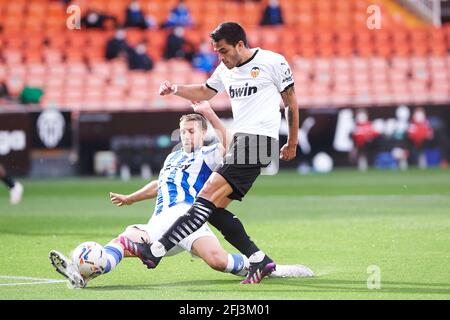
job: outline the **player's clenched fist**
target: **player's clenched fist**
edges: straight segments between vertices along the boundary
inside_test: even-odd
[[[159,91],[159,95],[163,96],[166,95],[174,94],[176,91],[177,87],[176,85],[172,85],[169,81],[164,81],[160,86]]]
[[[293,145],[286,144],[284,145],[283,145],[280,151],[280,159],[287,161],[289,161],[295,158],[296,156],[296,154],[297,144]]]

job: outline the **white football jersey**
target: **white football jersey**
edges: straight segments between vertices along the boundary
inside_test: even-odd
[[[258,48],[254,48],[252,57],[242,64],[230,70],[222,63],[217,67],[215,71],[206,82],[207,87],[218,92],[226,91],[230,98],[234,121],[232,129],[238,133],[258,134],[272,137],[278,140],[278,136],[281,120],[280,106],[281,98],[280,93],[293,85],[294,81],[292,73],[288,63],[282,55],[274,52]]]
[[[195,198],[216,166],[222,162],[223,158],[219,144],[214,144],[210,146],[204,146],[191,153],[187,153],[180,149],[168,155],[160,172],[158,182],[158,190],[155,208],[154,215],[158,215],[166,211],[165,209],[170,208],[177,204],[182,203],[192,204]]]

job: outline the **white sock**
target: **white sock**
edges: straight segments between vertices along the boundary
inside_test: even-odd
[[[156,257],[163,257],[167,252],[164,246],[159,241],[155,241],[151,246],[151,250],[152,254]]]
[[[225,270],[225,272],[226,272],[241,276],[246,276],[248,272],[249,264],[249,260],[244,255],[235,253],[233,254],[228,254],[228,259],[227,266]]]
[[[103,273],[105,273],[104,274],[109,272],[117,266],[123,258],[124,256],[124,250],[121,245],[111,242],[104,247],[108,262],[106,267]]]

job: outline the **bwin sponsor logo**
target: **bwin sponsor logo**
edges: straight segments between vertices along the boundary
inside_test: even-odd
[[[230,85],[229,92],[230,98],[234,98],[241,97],[249,96],[257,92],[257,87],[255,86],[248,86],[248,83],[246,83],[244,87],[240,87],[234,88],[231,86]]]

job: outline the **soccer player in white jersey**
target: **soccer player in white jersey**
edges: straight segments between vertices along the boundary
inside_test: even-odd
[[[214,144],[210,146],[204,146],[204,139],[207,127],[205,119],[200,114],[189,114],[180,118],[180,129],[182,144],[182,149],[171,153],[166,159],[157,181],[153,181],[130,195],[110,193],[111,202],[119,206],[130,205],[136,202],[156,197],[156,204],[153,215],[147,224],[131,225],[120,235],[108,243],[105,247],[108,263],[104,274],[109,272],[116,267],[123,257],[134,257],[139,254],[131,242],[145,242],[149,243],[159,238],[173,223],[178,217],[187,211],[205,182],[211,174],[214,167],[221,163],[225,149],[222,144]],[[249,260],[242,254],[230,253],[225,251],[214,234],[206,224],[190,235],[169,251],[168,255],[174,255],[184,250],[203,259],[214,270],[245,276],[248,271]],[[89,279],[84,279],[71,261],[58,251],[52,250],[50,254],[50,259],[56,270],[69,279],[71,287],[85,287]],[[313,275],[312,270],[300,265],[285,265],[272,276],[279,277],[304,277]],[[207,102],[194,105],[194,110],[205,114],[212,122],[215,128],[220,125],[220,121],[212,110]]]
[[[194,203],[185,215],[181,216],[159,240],[150,245],[136,245],[145,264],[156,266],[164,255],[180,241],[199,228],[217,212],[218,208],[224,208],[233,200],[241,201],[261,172],[261,168],[269,165],[270,161],[260,155],[274,154],[273,145],[277,145],[281,116],[279,108],[282,99],[289,128],[287,143],[281,147],[279,158],[288,161],[295,158],[298,139],[297,135],[299,124],[298,106],[294,89],[293,75],[286,59],[280,54],[259,48],[249,48],[244,30],[239,24],[232,22],[221,23],[210,35],[214,51],[218,53],[221,63],[205,84],[177,85],[167,81],[162,84],[159,92],[162,96],[173,94],[192,101],[210,100],[219,92],[226,91],[230,98],[234,121],[234,136],[230,147],[222,165],[215,169],[198,195]],[[254,245],[250,257],[250,271],[243,284],[258,283],[276,269],[276,263]],[[225,237],[232,235],[234,230],[232,222],[228,216],[220,221],[230,227]]]

